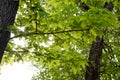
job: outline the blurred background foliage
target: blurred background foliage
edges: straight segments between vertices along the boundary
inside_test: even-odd
[[[40,69],[37,74],[33,78],[33,80],[84,80],[85,68],[87,64],[87,60],[92,42],[95,41],[95,37],[98,35],[99,36],[103,36],[105,40],[105,43],[102,57],[101,68],[101,80],[119,80],[120,78],[120,71],[119,73],[120,65],[120,47],[119,49],[120,43],[120,1],[118,0],[20,0],[19,10],[17,14],[16,19],[14,26],[9,26],[9,28],[12,34],[11,33],[11,38],[8,45],[3,58],[3,63],[1,64],[7,63],[11,63],[11,64],[16,61],[30,61],[34,64],[33,65]],[[104,8],[104,6],[105,2],[109,2],[110,1],[115,4],[114,5],[114,10],[111,12],[108,10]],[[89,10],[85,12],[80,9],[79,7],[81,3],[85,2],[90,8]],[[15,42],[15,40],[19,40],[21,42]]]

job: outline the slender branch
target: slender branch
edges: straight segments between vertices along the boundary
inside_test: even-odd
[[[42,35],[49,34],[47,35],[52,34],[60,34],[72,32],[76,32],[85,31],[89,31],[89,29],[83,29],[79,30],[68,30],[55,32],[39,32],[37,33],[38,35]],[[33,32],[29,33],[21,34],[11,37],[10,39],[12,39],[20,37],[27,36],[36,35],[36,33],[37,32]]]

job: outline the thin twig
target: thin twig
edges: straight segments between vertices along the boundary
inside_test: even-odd
[[[55,32],[39,32],[37,33],[38,35],[42,35],[49,34],[47,35],[52,34],[61,34],[71,32],[76,32],[85,31],[89,31],[89,29],[84,29],[80,30],[68,30]],[[19,38],[17,37],[22,37],[25,36],[23,37],[27,36],[36,35],[36,33],[37,32],[32,32],[30,33],[20,34],[12,37],[9,39]]]

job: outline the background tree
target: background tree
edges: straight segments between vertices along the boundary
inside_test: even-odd
[[[119,59],[120,61],[119,52],[120,52],[119,45],[120,45],[119,40],[119,35],[120,29],[119,25],[120,7],[120,1],[116,0],[80,0],[59,0],[61,1],[55,0],[21,0],[20,2],[20,6],[15,24],[15,26],[11,26],[9,29],[14,36],[10,38],[10,41],[8,45],[6,50],[6,54],[4,56],[3,61],[6,62],[12,63],[13,61],[28,60],[32,61],[35,66],[40,67],[40,72],[32,79],[34,80],[38,79],[51,80],[89,80],[94,80],[98,79],[105,80],[113,80],[111,79],[119,80],[120,76],[119,69]],[[18,45],[18,46],[14,44],[14,39],[15,39],[18,38],[23,39],[26,43],[25,47]],[[88,8],[83,10],[84,7],[83,4]],[[113,4],[111,7],[107,4]],[[91,74],[88,73],[90,72]]]
[[[0,62],[1,64],[2,57],[4,53],[4,51],[9,40],[10,36],[10,32],[8,28],[8,26],[13,25],[15,18],[16,13],[18,8],[18,5],[19,1],[17,0],[16,1],[12,0],[0,0]]]

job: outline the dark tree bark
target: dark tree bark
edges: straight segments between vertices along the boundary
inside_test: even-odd
[[[0,0],[0,63],[1,63],[4,52],[10,37],[10,31],[6,28],[10,25],[13,25],[15,18],[18,8],[19,4],[19,0]]]
[[[104,8],[106,8],[110,11],[112,11],[114,7],[114,4],[111,2],[108,3],[107,1],[104,6]]]
[[[88,60],[89,62],[88,63],[88,67],[87,65],[86,71],[85,80],[100,80],[100,65],[102,53],[103,46],[104,42],[103,38],[97,37],[96,36],[96,41],[92,43],[92,46],[91,47],[89,56]]]
[[[81,10],[84,11],[88,11],[90,9],[89,6],[88,6],[84,3],[83,2],[80,6]]]

